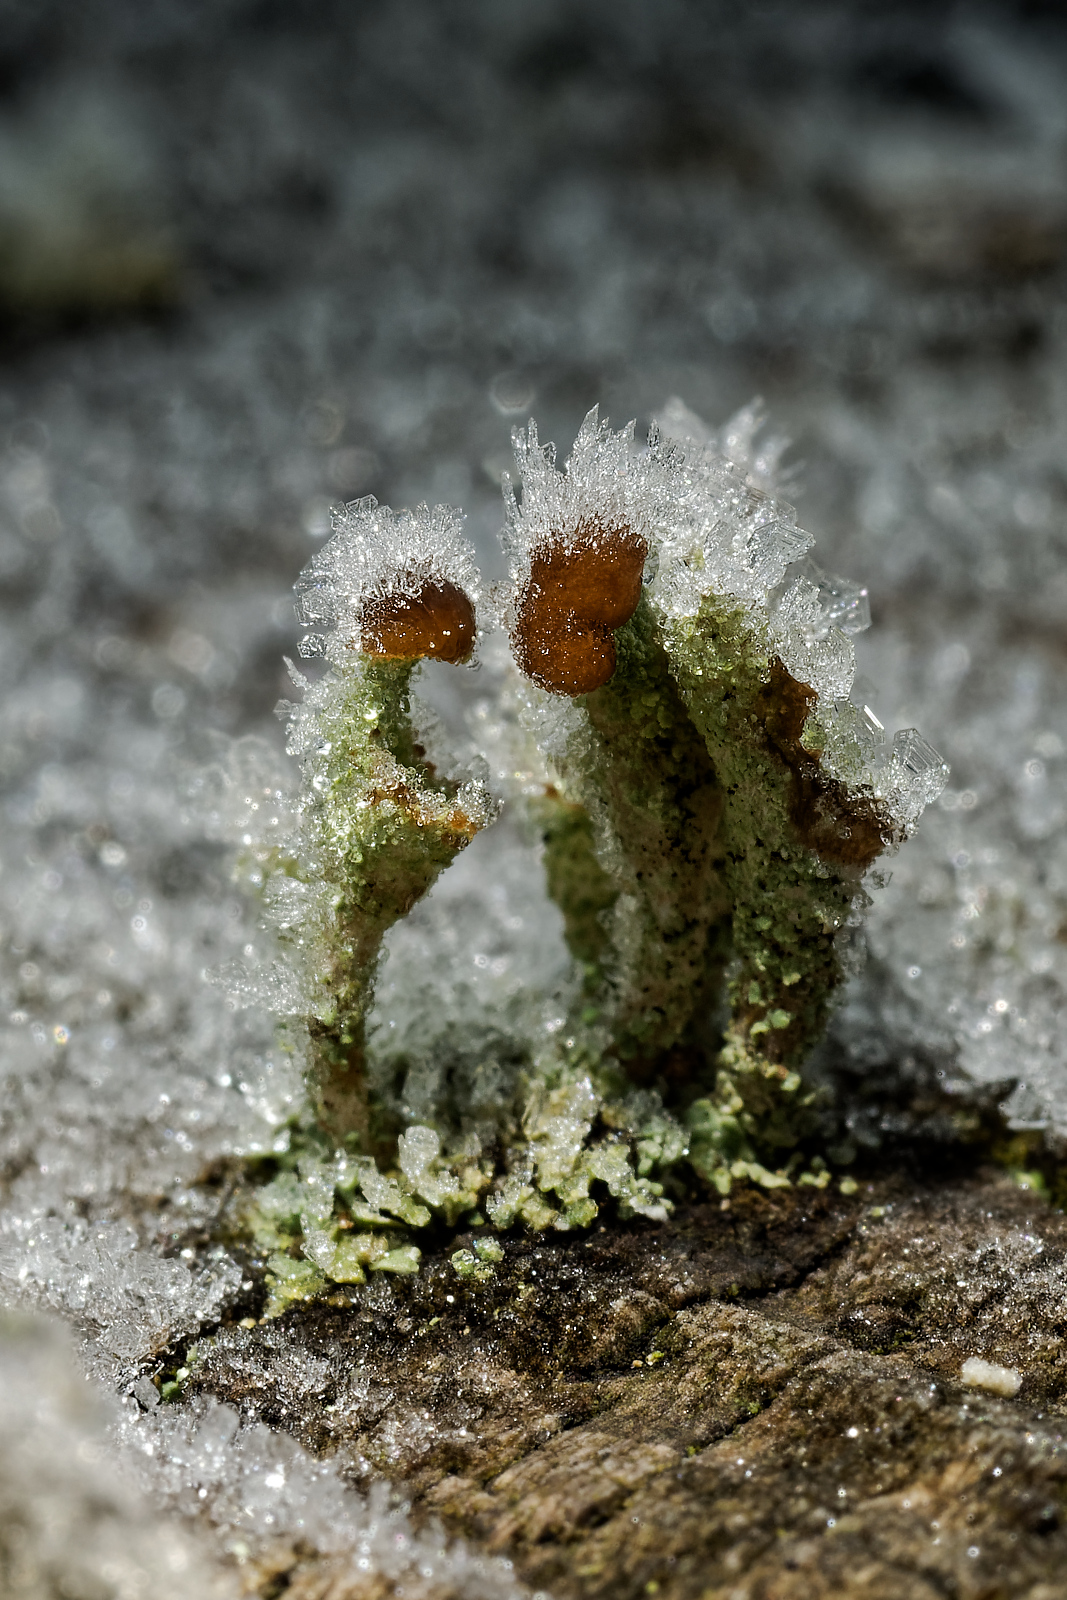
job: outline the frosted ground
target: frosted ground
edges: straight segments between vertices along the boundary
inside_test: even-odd
[[[963,10],[952,24],[783,4],[746,23],[701,5],[502,6],[324,8],[313,28],[243,5],[9,12],[0,42],[18,89],[2,131],[8,161],[0,223],[32,266],[0,289],[22,303],[50,279],[31,264],[116,232],[177,299],[170,311],[126,314],[131,270],[91,292],[67,281],[9,326],[0,397],[2,1094],[2,1284],[11,1303],[65,1318],[77,1355],[5,1324],[4,1427],[18,1428],[30,1394],[52,1420],[0,1486],[10,1523],[27,1516],[23,1567],[45,1595],[82,1565],[111,1594],[205,1592],[197,1571],[287,1531],[389,1577],[420,1566],[468,1595],[509,1593],[508,1571],[414,1537],[400,1513],[366,1503],[286,1438],[223,1416],[152,1403],[159,1359],[248,1293],[236,1264],[207,1242],[231,1155],[272,1149],[301,1089],[264,1014],[233,1009],[203,971],[257,954],[254,911],[235,891],[197,777],[227,739],[282,740],[272,713],[296,639],[291,582],[326,533],[329,502],[372,491],[389,504],[462,503],[485,572],[500,577],[498,484],[512,427],[535,407],[543,436],[567,447],[587,406],[645,422],[675,393],[717,425],[758,392],[793,445],[791,495],[825,565],[868,584],[875,625],[858,643],[873,705],[887,727],[918,725],[952,764],[950,786],[874,895],[868,950],[816,1068],[839,1096],[839,1152],[950,1131],[953,1107],[1003,1103],[1013,1126],[1067,1135],[1067,820],[1064,622],[1067,605],[1067,335],[1062,296],[1067,217],[1067,54],[1043,23]],[[469,1027],[493,1008],[533,1015],[564,972],[563,943],[531,850],[506,821],[480,839],[391,943],[377,1020],[404,1030],[448,1006]],[[48,1519],[35,1488],[84,1435],[90,1466],[108,1428],[118,1443],[113,1516],[138,1532],[122,1558]],[[426,683],[454,737],[492,719],[493,647],[482,670]],[[106,1411],[86,1420],[66,1363],[86,1358]],[[102,321],[51,321],[110,297],[119,307]],[[56,246],[55,217],[83,232]]]

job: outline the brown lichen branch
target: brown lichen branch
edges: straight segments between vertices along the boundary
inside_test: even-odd
[[[815,690],[794,678],[777,656],[771,658],[769,679],[761,695],[764,726],[769,742],[790,769],[791,779],[789,803],[790,818],[802,843],[827,861],[865,871],[883,851],[900,841],[901,832],[871,794],[850,793],[846,785],[822,769],[821,752],[809,749],[802,742],[803,728],[818,699]]]

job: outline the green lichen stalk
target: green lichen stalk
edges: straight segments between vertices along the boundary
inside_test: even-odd
[[[607,1026],[611,1051],[635,1081],[653,1080],[669,1052],[684,1043],[696,1017],[706,1009],[721,965],[722,926],[730,911],[721,838],[723,798],[712,763],[678,692],[647,601],[616,635],[617,665],[611,681],[580,699],[584,721],[558,762],[563,791],[557,803],[573,812],[566,856],[560,839],[548,853],[550,889],[567,914],[585,883],[586,915],[567,918],[567,935],[576,954],[594,951],[585,1015]],[[592,887],[591,853],[602,878],[599,894]]]
[[[896,841],[894,823],[870,793],[853,793],[821,773],[817,754],[807,752],[802,739],[814,691],[792,678],[741,610],[709,597],[692,623],[675,625],[668,634],[672,664],[680,692],[716,766],[723,792],[724,871],[732,903],[731,1048],[790,1066],[800,1065],[824,1030],[832,993],[843,975],[836,936],[849,917],[864,872],[882,849]]]
[[[804,751],[800,738],[813,691],[793,680],[742,611],[709,597],[692,623],[678,624],[669,633],[670,654],[678,687],[718,772],[723,795],[723,872],[731,903],[728,1021],[714,1100],[698,1104],[693,1121],[704,1165],[716,1170],[740,1130],[766,1151],[792,1147],[804,1129],[799,1069],[824,1031],[835,992],[844,975],[838,937],[862,891],[862,873],[884,846],[893,842],[893,824],[870,795],[854,795],[820,776],[818,760]],[[818,833],[818,849],[809,842]]]
[[[300,823],[290,842],[290,853],[266,883],[266,902],[299,970],[308,1036],[308,1088],[319,1130],[336,1145],[371,1153],[396,1142],[367,1096],[366,1021],[384,936],[425,895],[440,873],[497,812],[483,785],[444,778],[427,760],[412,727],[410,693],[413,669],[422,658],[464,662],[473,654],[477,572],[459,532],[460,518],[446,507],[395,514],[370,497],[336,514],[334,536],[302,574],[298,587],[302,619],[326,630],[307,635],[301,653],[325,656],[331,667],[315,685],[303,680],[303,702],[283,708],[289,719],[289,751],[300,760],[303,781]]]
[[[315,1005],[310,1015],[309,1086],[318,1123],[331,1139],[369,1151],[380,1146],[384,1130],[375,1126],[367,1096],[365,1023],[383,939],[390,926],[408,913],[446,867],[493,814],[481,790],[441,781],[423,760],[411,728],[409,693],[413,662],[357,659],[330,674],[301,708],[304,717],[313,710],[317,741],[304,753],[309,861],[321,909],[318,937],[310,951]]]

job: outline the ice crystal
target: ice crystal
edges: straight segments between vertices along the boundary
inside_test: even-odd
[[[128,1457],[139,1463],[139,1475],[158,1503],[175,1515],[207,1525],[215,1548],[242,1566],[266,1556],[284,1540],[317,1557],[321,1572],[338,1587],[363,1586],[368,1574],[401,1587],[419,1582],[433,1586],[430,1592],[461,1595],[472,1600],[519,1600],[527,1591],[515,1581],[508,1560],[478,1555],[432,1526],[416,1530],[404,1505],[396,1506],[386,1485],[376,1485],[367,1498],[350,1489],[332,1462],[315,1459],[290,1439],[261,1424],[245,1420],[232,1407],[202,1401],[183,1408],[156,1407],[144,1412],[129,1408],[118,1432]],[[316,1378],[304,1354],[292,1355],[302,1390]]]
[[[0,1427],[5,1445],[0,1455],[0,1566],[8,1595],[40,1600],[56,1594],[100,1596],[100,1600],[126,1600],[145,1593],[166,1596],[168,1600],[223,1600],[236,1590],[221,1564],[209,1561],[176,1517],[164,1517],[115,1461],[105,1429],[108,1414],[79,1371],[59,1322],[6,1314],[0,1318]]]
[[[122,1376],[214,1318],[239,1285],[242,1274],[223,1253],[194,1272],[181,1260],[163,1260],[139,1247],[135,1231],[120,1223],[98,1223],[92,1227],[80,1219],[64,1220],[47,1217],[9,1219],[0,1238],[0,1276],[8,1299],[60,1310],[85,1330],[91,1365],[107,1377]]]
[[[345,664],[354,650],[369,649],[372,654],[389,654],[380,645],[380,609],[388,600],[404,611],[419,606],[427,587],[441,599],[459,594],[476,606],[480,591],[479,577],[470,548],[461,535],[462,514],[440,505],[431,513],[425,505],[396,515],[370,495],[333,512],[333,535],[311,561],[297,584],[299,620],[316,631],[306,634],[299,647],[303,656],[324,655],[335,664]],[[473,648],[473,635],[468,633],[455,655],[443,637],[429,648],[412,650],[413,655],[433,654],[451,660],[467,658]]]

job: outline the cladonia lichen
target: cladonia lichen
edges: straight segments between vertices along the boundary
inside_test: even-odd
[[[333,536],[298,581],[303,655],[324,657],[327,671],[313,683],[291,668],[304,696],[282,709],[303,780],[285,815],[273,790],[273,823],[244,833],[244,858],[278,941],[284,976],[271,990],[294,1048],[305,1051],[311,1115],[273,1182],[257,1192],[248,1225],[272,1261],[275,1306],[376,1270],[413,1271],[417,1230],[428,1225],[586,1227],[609,1196],[622,1211],[661,1218],[693,1172],[725,1193],[740,1178],[770,1186],[830,1181],[827,1164],[805,1141],[811,1096],[801,1075],[846,969],[841,942],[867,902],[863,879],[880,854],[897,847],[948,777],[944,763],[913,729],[887,740],[876,715],[853,699],[854,635],[870,622],[864,590],[823,574],[752,442],[762,418],[750,407],[717,436],[674,401],[639,448],[632,426],[613,433],[590,412],[562,471],[532,424],[515,435],[517,482],[506,483],[508,583],[486,598],[457,514],[447,508],[396,514],[367,498],[336,513]],[[574,964],[561,1015],[539,1029],[500,1022],[495,1098],[453,1096],[437,1118],[405,1116],[404,1097],[379,1093],[367,1023],[383,939],[500,808],[482,779],[428,756],[412,712],[412,677],[419,661],[471,662],[481,635],[501,625],[515,662],[500,713],[537,776],[509,800],[541,835],[547,892],[558,907]],[[475,1281],[492,1275],[493,1251],[483,1244],[453,1255],[455,1271]]]
[[[303,778],[300,826],[290,838],[290,854],[273,862],[264,890],[267,907],[302,981],[309,1038],[309,1086],[319,1126],[335,1143],[373,1151],[380,1141],[366,1087],[366,1015],[383,936],[429,889],[439,874],[495,815],[495,803],[482,783],[443,778],[425,758],[411,725],[409,688],[416,661],[430,655],[452,663],[469,659],[474,649],[477,573],[459,533],[459,518],[444,509],[397,515],[370,500],[345,508],[332,539],[301,577],[298,587],[302,620],[327,630],[304,637],[302,654],[325,656],[331,668],[314,686],[296,675],[305,695],[299,707],[288,707],[290,753],[299,759]]]

